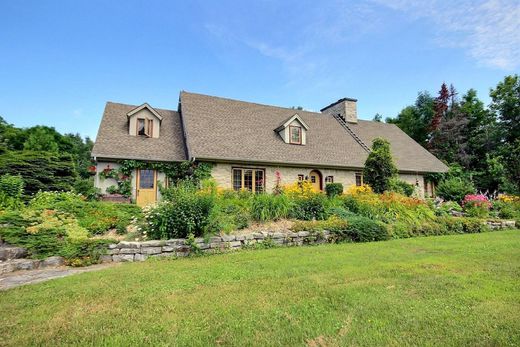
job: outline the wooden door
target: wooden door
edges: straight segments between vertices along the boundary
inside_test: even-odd
[[[136,203],[140,206],[144,206],[156,202],[157,196],[157,176],[155,170],[145,169],[138,169],[136,182],[137,186],[136,193]]]
[[[317,192],[322,190],[322,179],[321,174],[320,172],[316,170],[312,170],[309,175],[309,179],[313,186],[314,191],[318,191]]]

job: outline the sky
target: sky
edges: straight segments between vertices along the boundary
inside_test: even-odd
[[[461,0],[441,1],[377,0],[355,1],[287,1],[275,0],[253,1],[135,1],[131,0],[15,1],[0,0],[0,116],[10,123],[23,127],[40,124],[53,126],[60,132],[71,132],[95,138],[105,103],[109,101],[139,105],[146,102],[157,108],[176,109],[180,90],[286,107],[301,106],[307,110],[317,110],[343,97],[358,98],[358,113],[361,119],[372,119],[377,112],[385,117],[395,117],[402,108],[413,103],[419,91],[428,90],[435,95],[443,82],[453,83],[461,95],[470,88],[476,89],[480,98],[489,104],[489,90],[507,75],[520,73],[520,0],[465,1]]]

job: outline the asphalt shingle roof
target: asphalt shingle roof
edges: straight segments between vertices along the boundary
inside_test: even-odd
[[[179,161],[186,160],[185,148],[180,117],[179,113],[175,111],[158,109],[154,108],[163,118],[160,127],[160,134],[159,138],[151,138],[129,135],[127,113],[138,106],[107,102],[94,146],[92,152],[92,156],[100,158],[127,159],[158,161]]]
[[[186,92],[181,92],[181,110],[185,126],[189,156],[201,159],[226,160],[260,162],[295,165],[307,165],[356,168],[362,168],[368,154],[352,136],[331,116],[326,114],[258,104]],[[448,169],[443,163],[394,125],[361,120],[356,124],[349,124],[352,130],[370,147],[373,139],[377,137],[387,138],[391,145],[391,150],[399,170],[414,172],[443,172]],[[306,146],[286,144],[274,130],[278,125],[297,113],[309,127]]]
[[[362,168],[368,154],[354,138],[330,115],[319,113],[265,105],[187,92],[182,91],[180,97],[180,110],[182,117],[177,111],[154,109],[163,117],[159,138],[147,138],[128,135],[128,120],[126,114],[137,106],[107,102],[93,150],[92,155],[99,158],[128,159],[159,161],[179,161],[189,159],[220,161],[234,161],[262,163],[271,163],[279,165],[300,165],[326,167]],[[407,135],[395,125],[370,121],[359,120],[357,124],[348,124],[354,133],[366,144],[370,147],[373,139],[377,137],[387,138],[391,145],[391,150],[399,171],[418,172],[447,172],[447,167],[439,160]],[[291,118],[296,113],[309,127],[306,145],[295,145],[285,143],[275,130],[281,124]]]

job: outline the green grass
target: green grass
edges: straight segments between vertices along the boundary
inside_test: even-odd
[[[331,245],[295,248],[279,248],[186,259],[128,264],[102,271],[88,273],[15,289],[0,293],[0,345],[155,345],[239,345],[289,345],[334,346],[349,345],[382,346],[425,345],[520,346],[520,232],[516,230],[479,234],[430,237],[372,243]]]

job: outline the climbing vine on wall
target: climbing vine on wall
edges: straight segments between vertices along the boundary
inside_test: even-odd
[[[153,169],[164,173],[169,180],[171,184],[176,184],[180,181],[189,181],[197,185],[204,179],[211,177],[211,171],[212,167],[211,163],[186,161],[176,163],[150,162],[131,160],[124,160],[119,162],[120,167],[116,169],[108,166],[100,172],[100,177],[106,179],[108,178],[113,179],[117,182],[117,186],[112,186],[106,189],[108,193],[116,193],[129,197],[131,194],[131,176],[135,169]]]

